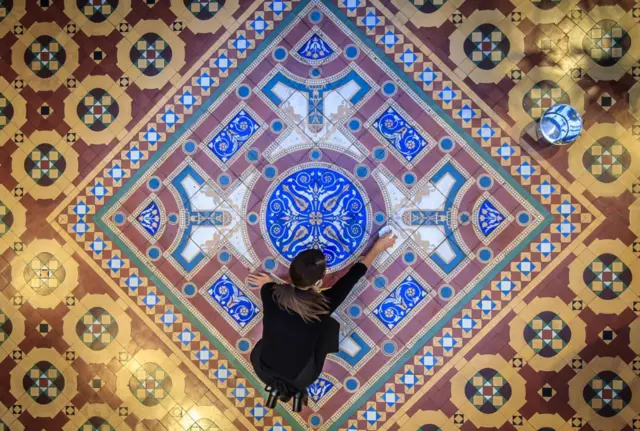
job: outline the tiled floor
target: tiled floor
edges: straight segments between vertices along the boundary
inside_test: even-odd
[[[0,420],[6,430],[50,430],[417,430],[494,429],[615,431],[640,429],[640,69],[640,7],[632,1],[510,0],[0,0]],[[264,390],[250,370],[247,356],[262,333],[259,291],[246,285],[248,271],[262,268],[284,277],[288,262],[300,251],[320,243],[329,260],[329,285],[371,242],[386,223],[400,236],[395,248],[381,256],[336,316],[342,325],[341,351],[326,363],[323,375],[310,389],[310,406],[297,415],[286,405],[272,411],[264,408]],[[554,103],[571,103],[584,115],[585,132],[569,147],[546,146],[536,138],[534,123]]]

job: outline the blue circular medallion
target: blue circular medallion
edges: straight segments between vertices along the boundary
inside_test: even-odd
[[[278,172],[277,168],[275,166],[271,165],[267,165],[263,170],[263,174],[267,180],[272,180],[277,176]]]
[[[525,226],[529,224],[531,220],[531,217],[528,212],[524,211],[522,211],[517,214],[516,219],[518,224],[522,226]]]
[[[162,252],[159,247],[155,246],[152,246],[147,249],[146,255],[150,260],[154,261],[158,259],[162,256]]]
[[[316,9],[312,11],[311,11],[309,15],[309,19],[313,24],[317,24],[321,21],[323,16],[322,12]]]
[[[322,76],[322,72],[320,68],[318,67],[314,67],[309,70],[309,76],[312,78],[317,79],[321,77]]]
[[[440,140],[439,144],[440,148],[443,152],[449,152],[454,148],[455,144],[452,138],[448,137],[445,137]]]
[[[354,174],[360,179],[365,179],[369,177],[370,172],[369,167],[363,164],[360,164],[356,166],[354,170]]]
[[[284,126],[283,122],[279,119],[276,119],[272,121],[270,127],[273,132],[277,134],[278,134],[283,130]]]
[[[390,97],[394,95],[397,91],[397,86],[394,82],[390,81],[387,81],[382,84],[382,92],[385,96]]]
[[[387,156],[387,152],[385,148],[381,147],[375,147],[373,151],[373,156],[376,161],[380,162],[385,161]]]
[[[384,289],[387,285],[387,280],[385,276],[380,275],[376,277],[375,277],[373,281],[373,287],[380,290]]]
[[[411,172],[406,172],[403,176],[403,181],[405,185],[410,186],[414,185],[417,180],[417,178],[415,174]]]
[[[403,262],[408,265],[409,265],[413,264],[416,260],[416,255],[411,251],[407,251],[403,254],[402,258]]]
[[[126,220],[126,217],[124,213],[122,212],[116,212],[112,217],[112,219],[115,225],[119,226],[123,224]]]
[[[380,225],[386,222],[386,215],[382,212],[377,212],[374,216],[374,220],[376,224]]]
[[[188,155],[191,155],[195,153],[197,149],[197,144],[192,140],[188,140],[183,143],[182,148],[183,152]]]
[[[388,340],[382,343],[382,351],[385,356],[391,356],[395,354],[397,350],[397,346],[393,341],[389,340]]]
[[[162,185],[162,182],[160,178],[156,176],[155,176],[148,178],[147,185],[148,189],[152,191],[158,191]]]
[[[359,48],[355,45],[354,44],[350,44],[345,47],[344,53],[345,57],[349,60],[354,60],[358,57],[360,52]]]
[[[494,182],[492,177],[488,175],[484,174],[478,177],[478,184],[479,188],[483,190],[487,190],[491,188]]]
[[[309,423],[312,427],[316,428],[320,427],[323,423],[323,419],[322,418],[319,414],[313,414],[309,416]]]
[[[355,377],[350,377],[344,380],[344,386],[348,393],[349,392],[354,392],[359,388],[360,384],[357,378]]]
[[[287,58],[288,54],[288,53],[287,49],[281,46],[277,46],[273,51],[272,55],[275,60],[279,62],[283,61]]]
[[[352,304],[348,309],[348,311],[349,317],[354,319],[359,318],[362,314],[362,309],[359,305],[355,304]]]
[[[485,263],[489,262],[492,258],[493,257],[493,253],[491,249],[487,247],[480,248],[477,254],[478,259],[481,263]]]
[[[259,219],[258,214],[254,212],[250,212],[249,214],[248,212],[246,219],[249,224],[254,225],[258,223]]]
[[[254,163],[258,161],[260,157],[260,152],[259,150],[255,148],[251,148],[246,152],[245,156],[247,161],[251,163]]]
[[[351,132],[357,132],[361,129],[362,123],[358,118],[352,118],[348,123],[348,127]]]
[[[220,263],[224,264],[228,264],[231,260],[231,258],[232,256],[230,252],[224,249],[222,249],[218,254],[218,259]]]
[[[251,92],[251,88],[249,85],[245,84],[241,84],[236,90],[236,94],[240,99],[244,100],[248,98],[250,96]]]
[[[312,149],[309,154],[309,158],[314,161],[317,161],[321,159],[322,157],[322,153],[320,149]]]
[[[265,271],[271,272],[275,270],[277,266],[277,264],[276,260],[270,257],[267,258],[263,260],[263,267]]]
[[[184,284],[182,288],[182,292],[184,296],[189,298],[195,296],[196,292],[197,294],[197,289],[195,284],[191,282],[187,282],[189,283]]]
[[[228,186],[231,182],[231,178],[228,174],[224,173],[219,175],[217,180],[219,185],[222,187],[224,187]]]
[[[454,292],[453,288],[449,285],[442,285],[438,290],[438,294],[440,298],[446,301],[450,300],[454,293]]]
[[[298,253],[313,248],[322,250],[326,256],[328,270],[333,271],[338,270],[347,265],[364,247],[371,225],[370,208],[364,198],[365,192],[349,173],[331,164],[315,162],[303,164],[287,171],[270,187],[262,204],[261,228],[274,255],[281,259],[285,264],[289,264]]]
[[[179,217],[177,213],[169,213],[167,219],[169,224],[174,225],[178,223],[179,219]]]
[[[252,344],[250,340],[245,338],[241,338],[237,341],[236,346],[237,348],[240,352],[245,353],[251,350]]]

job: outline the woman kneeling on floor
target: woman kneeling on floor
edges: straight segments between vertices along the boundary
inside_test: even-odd
[[[395,235],[390,233],[378,239],[369,252],[330,288],[320,290],[320,285],[326,270],[325,256],[321,251],[313,249],[302,252],[293,259],[289,271],[291,284],[276,284],[269,274],[251,274],[248,279],[250,283],[261,287],[261,295],[263,306],[263,336],[251,353],[251,361],[257,376],[268,386],[277,390],[281,400],[288,400],[297,393],[306,395],[306,388],[318,379],[322,371],[326,356],[339,351],[339,323],[330,316],[339,307],[366,272],[378,254],[394,245]]]

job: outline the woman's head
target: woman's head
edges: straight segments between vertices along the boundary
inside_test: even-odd
[[[276,286],[273,291],[273,296],[276,303],[283,309],[301,316],[304,321],[308,322],[314,320],[319,320],[321,315],[328,314],[328,302],[325,296],[317,290],[313,288],[322,278],[326,271],[326,263],[324,255],[321,251],[313,249],[302,252],[297,255],[292,262],[289,272],[291,279],[291,284]]]
[[[294,258],[289,269],[289,273],[292,283],[295,287],[304,289],[313,286],[322,279],[326,272],[326,262],[324,254],[319,250],[315,249],[311,249],[300,253]]]

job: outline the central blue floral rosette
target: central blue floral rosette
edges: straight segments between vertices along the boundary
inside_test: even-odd
[[[311,163],[285,172],[280,181],[272,185],[263,204],[263,231],[266,235],[274,252],[282,259],[288,263],[298,254],[307,249],[316,248],[322,250],[326,257],[328,270],[337,270],[345,266],[352,256],[356,255],[363,247],[370,230],[370,209],[360,186],[344,171],[331,165],[319,163]]]

